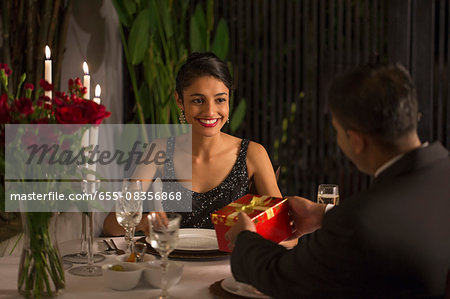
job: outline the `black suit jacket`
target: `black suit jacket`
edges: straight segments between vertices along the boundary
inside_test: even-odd
[[[336,206],[325,215],[320,229],[302,238],[294,249],[290,250],[264,239],[255,233],[244,231],[238,235],[231,259],[232,272],[237,280],[250,283],[263,292],[277,298],[423,298],[443,296],[446,282],[446,276],[450,266],[450,161],[449,152],[439,143],[433,143],[427,147],[418,149],[408,153],[390,167],[380,174],[368,190],[344,201],[340,206]]]

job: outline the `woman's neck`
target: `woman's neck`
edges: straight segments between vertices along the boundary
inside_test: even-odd
[[[202,158],[209,158],[219,151],[223,148],[224,140],[224,135],[221,131],[220,133],[213,136],[204,136],[192,135],[192,153],[193,157]]]

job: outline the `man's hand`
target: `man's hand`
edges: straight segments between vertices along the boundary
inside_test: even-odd
[[[318,204],[311,201],[305,198],[294,196],[288,198],[291,211],[291,215],[294,221],[297,236],[301,236],[312,232],[316,230],[321,227],[323,217],[326,205],[324,204]]]
[[[236,223],[231,227],[229,231],[225,234],[225,238],[230,242],[229,246],[231,250],[234,248],[234,244],[237,237],[239,233],[245,230],[256,232],[256,228],[255,225],[251,219],[246,213],[240,212],[238,215],[238,219]]]

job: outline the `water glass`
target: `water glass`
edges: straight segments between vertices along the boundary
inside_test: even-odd
[[[339,190],[338,185],[330,184],[320,184],[318,188],[317,203],[338,205],[339,203]]]
[[[150,243],[153,248],[158,251],[161,256],[161,269],[162,273],[161,280],[161,293],[157,298],[173,298],[168,294],[167,290],[169,286],[167,277],[168,265],[168,256],[176,247],[178,242],[179,228],[181,220],[181,215],[176,213],[153,212],[148,215],[150,238]]]
[[[126,233],[125,236],[125,240],[127,243],[127,252],[134,252],[133,244],[133,239],[136,227],[140,222],[142,218],[143,204],[141,199],[142,187],[142,183],[140,180],[130,179],[125,179],[123,182],[122,191],[122,195],[116,202],[116,217],[117,221],[124,229]]]

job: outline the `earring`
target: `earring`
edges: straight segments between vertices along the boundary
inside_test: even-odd
[[[226,122],[227,122],[229,125],[230,121],[228,117]]]
[[[180,124],[184,124],[186,123],[186,119],[184,113],[184,112],[182,109],[179,116],[179,120]]]

